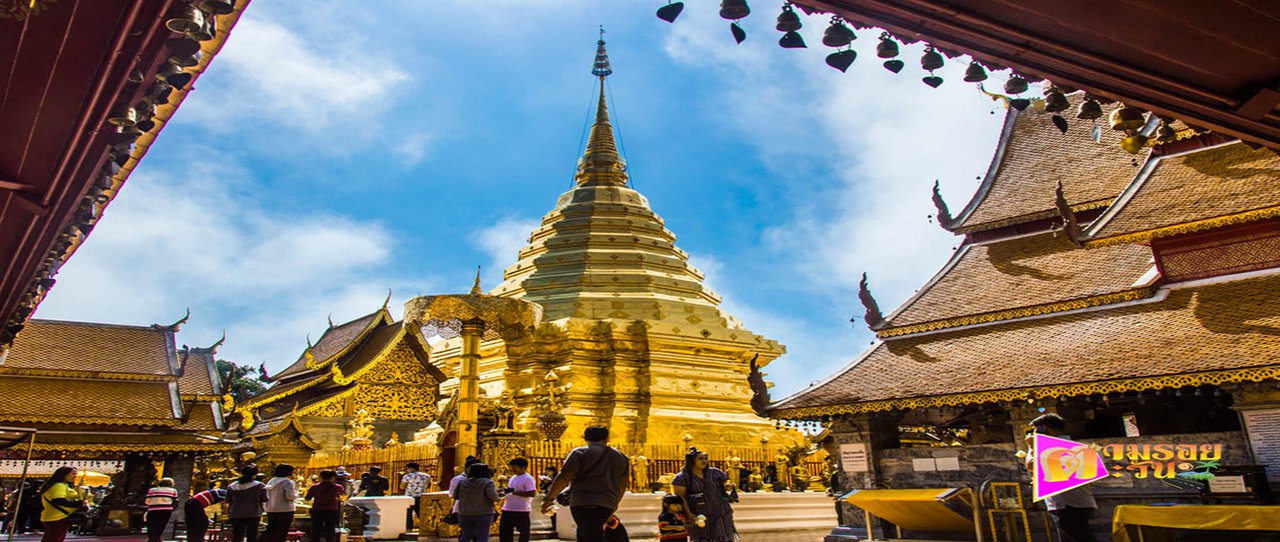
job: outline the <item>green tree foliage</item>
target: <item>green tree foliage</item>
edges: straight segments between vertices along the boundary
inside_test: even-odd
[[[215,361],[217,370],[223,383],[227,383],[227,390],[237,402],[250,398],[266,390],[268,386],[261,381],[265,375],[261,367],[255,368],[249,365],[240,365],[230,361],[219,359]]]

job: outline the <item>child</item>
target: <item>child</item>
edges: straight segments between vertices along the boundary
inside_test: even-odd
[[[688,542],[689,533],[684,520],[683,502],[678,495],[665,495],[662,500],[663,510],[658,517],[659,541]]]

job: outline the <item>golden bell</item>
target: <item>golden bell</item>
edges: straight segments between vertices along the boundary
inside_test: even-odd
[[[165,24],[168,29],[174,32],[186,34],[200,31],[205,19],[204,12],[194,6],[188,4],[183,7],[173,16],[166,20]]]
[[[127,105],[119,105],[112,109],[107,120],[112,124],[119,127],[134,127],[138,119],[138,114],[135,108]]]
[[[216,15],[228,15],[235,11],[234,1],[228,0],[201,0],[198,4],[200,9]]]
[[[1120,147],[1131,154],[1137,154],[1144,148],[1149,138],[1140,134],[1135,134],[1123,138],[1120,143]]]
[[[882,34],[876,48],[878,58],[893,58],[899,55],[899,49],[897,43],[893,41],[887,32]]]
[[[1027,80],[1017,75],[1015,75],[1008,79],[1004,85],[1005,92],[1009,94],[1019,94],[1025,92],[1028,88],[1028,84]]]
[[[966,70],[963,80],[966,82],[981,82],[987,79],[988,76],[985,70],[980,64],[975,61],[970,64]]]
[[[831,47],[842,47],[850,44],[856,37],[853,31],[843,23],[841,18],[833,17],[830,26],[825,30],[822,42],[825,45]]]
[[[776,29],[781,32],[793,32],[802,28],[802,23],[797,12],[796,14],[789,3],[783,6],[781,12],[777,18]]]
[[[1103,114],[1101,106],[1097,101],[1091,98],[1089,98],[1082,102],[1078,109],[1077,118],[1088,120],[1099,119]]]
[[[932,72],[943,67],[944,61],[943,56],[931,47],[924,54],[921,59],[921,63],[922,69]]]
[[[1109,119],[1111,127],[1115,130],[1124,131],[1140,129],[1146,124],[1145,111],[1139,108],[1127,106],[1123,106],[1116,109],[1110,114]]]
[[[1070,105],[1065,95],[1055,87],[1045,95],[1045,101],[1044,110],[1047,112],[1056,113],[1068,109]]]
[[[719,13],[722,18],[729,20],[736,20],[744,18],[750,14],[750,8],[745,0],[722,0],[721,7]]]

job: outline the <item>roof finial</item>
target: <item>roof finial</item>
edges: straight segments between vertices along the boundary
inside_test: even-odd
[[[216,342],[206,349],[212,354],[216,354],[218,348],[225,343],[227,336],[226,330],[224,328],[221,338]]]
[[[600,27],[600,37],[597,43],[597,50],[593,67],[592,74],[602,79],[612,73],[605,46],[605,42],[603,38],[605,31],[602,25]]]
[[[152,329],[174,332],[178,332],[183,324],[187,323],[191,315],[190,307],[187,307],[185,315],[177,321],[168,325],[156,324],[152,324]]]
[[[1082,240],[1083,236],[1074,211],[1065,197],[1064,188],[1060,180],[1058,181],[1055,193],[1055,205],[1063,221],[1063,229],[1067,240],[1077,247],[1083,247]]]
[[[477,269],[473,286],[470,292],[470,295],[484,295],[481,286],[481,266],[477,266]]]
[[[933,189],[932,198],[936,211],[936,215],[939,224],[944,230],[951,231],[954,224],[954,220],[949,211],[949,209],[940,192],[940,181],[936,180]]]
[[[332,313],[329,313],[327,317],[328,323],[328,327],[331,328],[335,327],[335,325],[332,319]]]
[[[388,288],[388,293],[382,305],[381,310],[387,310],[392,296],[392,289]]]
[[[878,329],[884,325],[885,321],[876,301],[869,290],[867,275],[864,271],[859,286],[858,298],[864,307],[865,311],[864,320],[868,327],[873,331]]]
[[[579,161],[578,171],[575,177],[579,186],[595,186],[602,185],[625,186],[627,182],[626,166],[618,151],[608,112],[605,91],[605,78],[612,73],[605,46],[604,40],[600,39],[597,44],[597,52],[591,73],[599,78],[600,82],[598,102],[595,121],[592,127],[584,155]],[[601,26],[601,39],[604,32]]]

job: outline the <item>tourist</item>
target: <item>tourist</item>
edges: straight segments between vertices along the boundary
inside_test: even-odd
[[[353,490],[353,482],[350,473],[346,470],[344,466],[339,466],[335,471],[337,483],[343,486],[346,495],[350,495]]]
[[[467,467],[466,478],[458,483],[450,494],[455,500],[461,532],[459,542],[488,542],[489,533],[494,517],[494,503],[500,500],[495,484],[491,478],[491,472],[487,464],[476,462]]]
[[[376,497],[385,496],[389,488],[389,480],[385,477],[380,475],[381,467],[373,466],[361,477],[361,483],[359,491],[365,496],[370,497]]]
[[[710,466],[707,454],[692,447],[685,457],[685,465],[672,481],[673,492],[682,499],[686,515],[694,520],[689,527],[691,542],[733,542],[738,539],[730,502],[736,499],[736,487],[725,472]]]
[[[533,477],[527,471],[529,464],[528,460],[522,457],[518,457],[509,461],[508,466],[514,475],[507,481],[507,486],[504,490],[505,497],[499,524],[500,542],[512,542],[516,529],[520,532],[519,542],[529,542],[530,538],[532,502],[533,497],[537,495],[537,484]]]
[[[783,492],[786,488],[785,482],[780,478],[776,466],[772,464],[768,464],[765,468],[765,472],[761,479],[762,485],[770,487],[773,492]]]
[[[603,426],[591,426],[585,430],[583,437],[588,445],[571,450],[543,499],[541,509],[544,514],[550,512],[556,503],[556,497],[566,488],[572,486],[569,498],[570,511],[577,526],[575,539],[580,542],[604,542],[605,525],[616,510],[628,486],[629,476],[629,461],[626,455],[607,445],[609,433],[608,428]]]
[[[163,542],[163,533],[176,506],[178,498],[178,492],[174,487],[175,483],[172,478],[165,477],[161,479],[156,487],[152,487],[146,494],[145,501],[147,508],[144,518],[148,538],[148,542]]]
[[[288,536],[296,509],[297,489],[296,484],[292,478],[294,470],[293,466],[286,464],[279,464],[274,468],[273,477],[266,483],[267,500],[264,508],[267,516],[267,526],[263,534],[264,542],[285,542]]]
[[[686,523],[682,497],[669,493],[662,498],[662,510],[658,517],[659,540],[665,541],[688,542],[689,532]]]
[[[408,530],[416,530],[415,517],[420,514],[420,497],[429,491],[432,480],[430,475],[420,471],[420,465],[414,461],[405,465],[405,473],[400,480],[404,490],[404,495],[413,498],[413,503],[409,508],[406,520]]]
[[[459,483],[467,478],[466,471],[471,465],[479,462],[479,459],[473,456],[468,456],[464,461],[464,466],[460,468],[455,467],[456,475],[450,481],[448,489],[450,495],[452,498]],[[452,513],[458,513],[458,505],[455,497],[455,501],[452,508]]]
[[[549,465],[544,468],[544,472],[539,478],[539,492],[545,495],[550,488],[552,482],[558,473],[558,469],[553,465]],[[551,530],[555,531],[557,527],[556,515],[550,515]]]
[[[22,487],[21,494],[14,493],[14,507],[17,511],[15,516],[16,526],[15,532],[19,534],[25,534],[44,531],[40,521],[42,510],[42,501],[39,489],[44,486],[44,481],[36,479],[30,479]]]
[[[1089,522],[1097,507],[1095,499],[1086,487],[1082,486],[1044,498],[1046,506],[1052,516],[1061,536],[1063,542],[1093,542],[1094,538],[1089,529]],[[1060,415],[1049,413],[1040,416],[1031,421],[1029,425],[1037,433],[1064,439],[1071,439],[1066,433],[1066,422]],[[1029,453],[1026,458],[1026,468],[1034,473],[1035,453]]]
[[[310,513],[311,521],[311,542],[334,542],[336,538],[336,529],[339,523],[342,497],[346,495],[346,490],[341,484],[337,483],[337,473],[333,471],[321,471],[319,477],[320,481],[309,488],[304,498],[313,502]]]
[[[240,467],[240,477],[228,486],[226,496],[227,515],[232,525],[232,542],[257,542],[259,526],[265,503],[268,498],[266,485],[256,479],[259,473],[258,468],[251,463]]]
[[[206,512],[207,507],[224,501],[226,497],[226,491],[211,485],[208,490],[196,494],[184,504],[184,515],[188,542],[204,542],[210,520]]]
[[[76,474],[76,469],[68,466],[58,468],[37,492],[44,504],[43,510],[40,516],[44,531],[41,542],[63,542],[71,526],[71,516],[82,509],[84,505],[83,500],[73,484]]]

